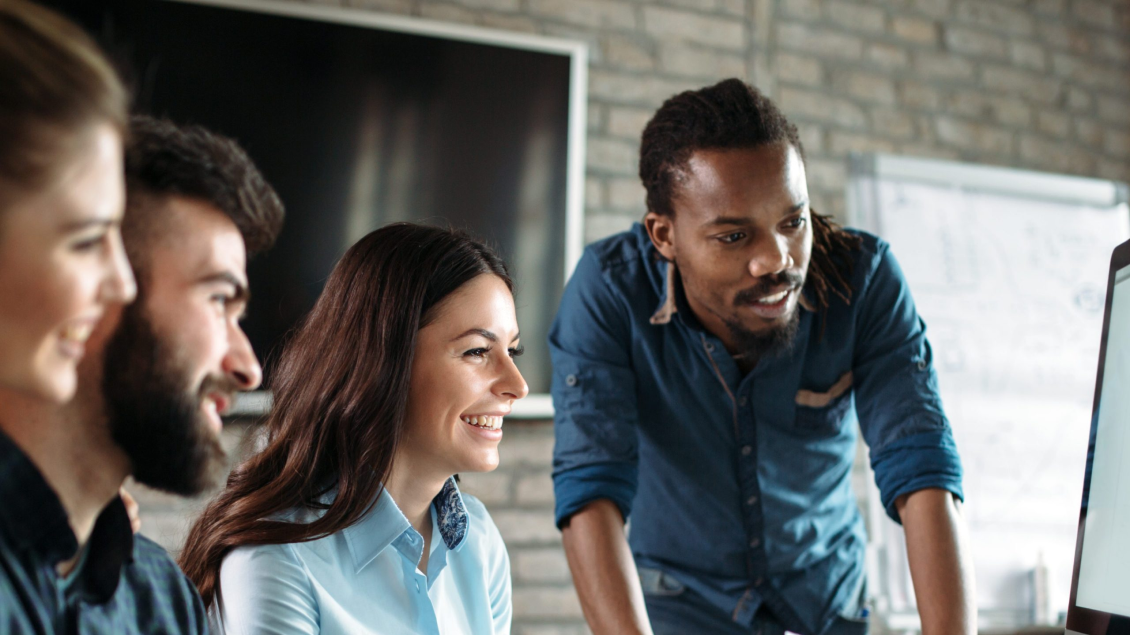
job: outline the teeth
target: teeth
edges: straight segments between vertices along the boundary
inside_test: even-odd
[[[461,416],[463,422],[485,429],[496,430],[501,429],[503,418],[498,416]]]
[[[94,326],[88,323],[81,324],[69,325],[63,329],[62,338],[75,342],[82,343],[88,339]]]
[[[758,302],[764,304],[774,304],[778,302],[782,299],[788,294],[789,290],[786,290],[779,293],[761,298]]]

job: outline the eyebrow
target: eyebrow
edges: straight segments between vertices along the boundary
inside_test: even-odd
[[[714,227],[730,225],[735,226],[747,226],[751,224],[748,218],[744,217],[720,216],[712,219],[703,225],[705,227]],[[805,200],[787,209],[783,216],[787,216],[795,213],[803,209],[808,205],[808,201]]]
[[[69,233],[85,230],[89,228],[96,227],[107,229],[121,224],[118,218],[110,219],[87,219],[78,221],[74,221],[66,223],[62,226],[62,232]]]
[[[233,300],[242,302],[246,305],[249,301],[250,293],[248,286],[231,272],[223,271],[199,278],[198,283],[204,285],[219,283],[231,284],[235,289]]]
[[[473,335],[478,335],[492,342],[498,343],[499,339],[498,336],[492,332],[488,330],[480,328],[472,328],[453,338],[451,341],[455,341]],[[520,333],[515,335],[511,342],[518,340],[520,337]]]

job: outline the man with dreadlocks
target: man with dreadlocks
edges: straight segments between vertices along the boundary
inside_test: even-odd
[[[809,208],[803,149],[795,127],[755,88],[735,79],[668,99],[644,129],[639,167],[649,207],[643,223],[588,247],[565,291],[549,340],[554,366],[556,516],[585,616],[595,634],[665,634],[853,635],[867,632],[864,525],[850,483],[858,428],[863,432],[886,513],[903,524],[924,634],[974,633],[976,627],[972,572],[962,538],[960,461],[938,394],[925,328],[887,243],[869,234],[841,228]],[[630,541],[624,527],[631,513]]]

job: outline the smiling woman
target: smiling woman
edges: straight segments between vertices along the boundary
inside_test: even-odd
[[[272,382],[277,401],[267,421],[267,447],[234,470],[224,491],[209,505],[190,532],[180,564],[200,590],[217,632],[334,633],[509,633],[511,613],[509,561],[500,535],[481,502],[460,492],[453,474],[497,468],[503,418],[528,389],[512,358],[521,353],[510,277],[503,262],[490,250],[459,232],[410,224],[394,224],[371,233],[347,251],[330,276],[314,308],[283,351]]]
[[[0,5],[0,115],[0,227],[0,296],[6,300],[0,314],[0,387],[55,401],[67,401],[76,390],[75,368],[84,351],[86,339],[108,304],[132,301],[136,286],[122,247],[119,229],[124,206],[122,142],[128,97],[111,67],[95,46],[78,28],[47,10],[19,0],[9,0]]]

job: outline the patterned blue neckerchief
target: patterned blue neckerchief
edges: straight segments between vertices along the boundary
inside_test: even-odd
[[[468,522],[468,514],[453,476],[448,479],[438,495],[433,499],[439,531],[448,549],[453,550],[462,543],[467,534]]]

